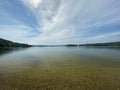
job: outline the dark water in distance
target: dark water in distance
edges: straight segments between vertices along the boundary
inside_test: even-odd
[[[39,90],[37,89],[50,90],[120,90],[120,49],[118,48],[106,48],[100,47],[102,48],[92,47],[42,47],[34,47],[30,48],[17,48],[9,49],[11,48],[0,49],[0,86],[1,90],[16,90],[17,87],[17,90]]]

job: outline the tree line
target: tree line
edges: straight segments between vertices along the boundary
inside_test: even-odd
[[[0,38],[0,47],[30,47],[30,45],[26,44],[17,43],[7,40]]]

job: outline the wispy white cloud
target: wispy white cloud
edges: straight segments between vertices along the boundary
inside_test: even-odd
[[[26,29],[24,28],[22,29],[28,32],[22,36],[20,37],[23,37],[27,43],[36,44],[59,44],[70,43],[89,42],[88,37],[95,42],[103,41],[102,40],[103,38],[107,38],[104,40],[109,41],[111,40],[107,37],[114,37],[114,36],[119,34],[120,26],[119,28],[120,22],[120,11],[119,13],[120,7],[120,1],[116,0],[19,0],[22,1],[25,6],[31,11],[37,20],[38,26],[39,27],[32,27],[28,25],[22,24],[20,24],[28,28]],[[31,34],[33,33],[37,33],[35,32],[38,31],[38,34],[35,34],[30,39],[26,36],[32,36]],[[107,30],[104,30],[104,27],[110,27],[113,29],[108,28]],[[113,40],[118,40],[118,38],[117,38]],[[17,28],[18,30],[18,27],[14,27]],[[31,20],[28,21],[31,22]],[[101,29],[101,33],[100,31]]]
[[[41,4],[43,0],[23,0],[23,1],[26,5],[31,7],[35,9]]]
[[[34,36],[36,34],[32,29],[32,28],[22,25],[15,25],[17,26],[11,25],[4,25],[0,26],[1,31],[0,29],[0,37],[3,38],[9,39],[14,41],[17,42],[21,42],[26,43],[26,41],[28,38],[27,37],[31,38],[28,36]]]
[[[86,40],[97,40],[106,38],[110,38],[111,37],[120,35],[120,30],[119,32],[115,32],[111,33],[103,34],[92,37],[90,37]]]

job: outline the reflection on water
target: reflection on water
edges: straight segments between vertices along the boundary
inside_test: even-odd
[[[76,89],[77,90],[81,89],[83,90],[87,90],[89,87],[89,90],[119,90],[120,88],[120,49],[116,48],[105,48],[99,47],[101,48],[95,47],[45,47],[34,47],[30,48],[18,48],[20,49],[12,48],[13,49],[9,48],[0,49],[0,76],[1,74],[0,81],[0,89],[5,83],[6,85],[3,90],[10,90],[7,88],[13,88],[17,87],[18,89],[19,90],[36,90],[37,87],[41,88],[41,87],[45,90],[49,87],[51,88],[50,90],[56,89],[57,88],[61,88],[59,89],[63,90],[67,88],[66,90],[74,90],[75,87]],[[15,84],[11,86],[11,82]],[[16,85],[18,86],[13,86]],[[69,87],[72,86],[71,88]]]
[[[3,54],[8,54],[14,51],[23,50],[21,49],[25,49],[27,48],[18,47],[18,48],[6,47],[0,47],[0,56],[5,55]]]
[[[3,54],[8,53],[13,50],[11,49],[13,48],[2,48],[1,46],[0,51],[0,55],[5,55]]]
[[[33,63],[39,64],[43,63],[47,63],[62,62],[69,61],[70,64],[70,60],[73,64],[73,62],[88,61],[92,62],[93,61],[100,62],[104,61],[104,62],[108,61],[113,63],[120,63],[120,51],[119,49],[107,48],[101,48],[93,47],[95,48],[85,47],[34,47],[32,48],[1,48],[0,51],[0,66],[1,64],[3,65],[9,63],[10,65],[10,63],[14,65],[15,64],[20,64],[20,62],[24,64],[25,62],[26,64]]]

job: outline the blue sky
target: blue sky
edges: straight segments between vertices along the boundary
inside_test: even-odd
[[[105,42],[120,41],[120,0],[0,0],[0,38],[2,38],[10,40],[17,42],[32,44],[60,44],[77,43],[75,44],[82,43],[88,43]]]

